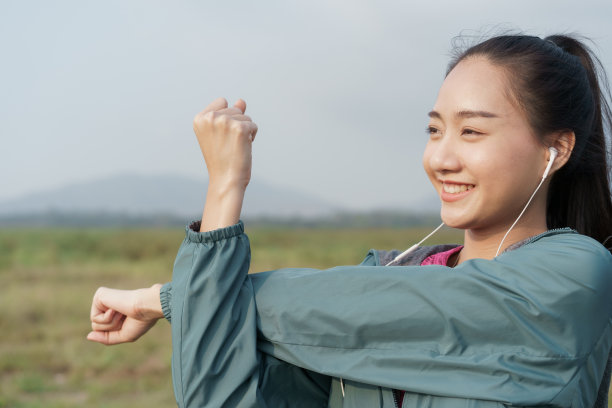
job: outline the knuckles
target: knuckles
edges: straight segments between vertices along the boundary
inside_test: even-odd
[[[199,141],[202,151],[209,149],[208,143],[214,139],[220,138],[223,139],[229,137],[231,138],[246,139],[250,142],[254,140],[258,130],[257,126],[250,117],[244,114],[241,109],[236,109],[235,111],[226,111],[220,114],[219,111],[204,111],[196,114],[193,120],[193,128]],[[238,116],[235,119],[232,115]]]
[[[193,126],[195,131],[209,131],[220,130],[225,131],[232,128],[234,121],[231,117],[226,114],[220,114],[217,112],[208,112],[204,114],[198,114],[194,119]]]
[[[222,130],[226,130],[231,128],[233,124],[233,121],[229,116],[225,115],[218,115],[214,120],[214,122],[213,122],[215,126],[221,128]]]
[[[219,115],[215,112],[208,112],[203,114],[201,113],[198,114],[194,117],[193,124],[194,129],[197,129],[207,125],[214,123],[215,117]]]
[[[220,114],[216,112],[208,112],[204,114],[199,114],[195,116],[193,124],[194,130],[199,134],[217,132],[228,134],[248,135],[257,133],[257,126],[252,122],[250,117],[246,117],[246,120],[236,120],[226,114]]]

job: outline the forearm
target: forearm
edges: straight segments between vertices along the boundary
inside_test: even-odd
[[[211,180],[209,184],[204,211],[200,228],[200,232],[212,231],[218,229],[228,227],[238,223],[242,207],[246,187],[237,184],[223,183]]]

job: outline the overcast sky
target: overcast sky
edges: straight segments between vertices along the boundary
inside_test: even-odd
[[[254,148],[253,178],[281,186],[290,186],[355,210],[379,207],[406,208],[434,193],[421,167],[421,156],[426,140],[425,127],[448,61],[452,38],[460,34],[478,34],[500,25],[540,36],[561,32],[578,32],[593,39],[606,69],[612,69],[612,1],[515,0],[511,2],[479,1],[436,1],[422,2],[375,0],[243,1],[157,1],[153,0],[59,1],[0,0],[0,201],[27,193],[127,172],[150,174],[170,173],[204,177],[205,169],[192,128],[192,117],[218,96],[246,99],[249,113],[260,128]]]

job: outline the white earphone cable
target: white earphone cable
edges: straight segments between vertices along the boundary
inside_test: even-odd
[[[502,239],[499,245],[495,255],[496,256],[498,255],[505,240],[510,232],[518,222],[528,207],[534,197],[543,183],[545,179],[545,177],[541,179],[541,180],[534,192],[532,194],[527,203],[517,218],[508,230]]]
[[[499,253],[505,240],[510,232],[518,222],[528,207],[532,200],[547,177],[558,154],[558,150],[553,147],[549,147],[550,156],[548,164],[540,181],[538,185],[521,212],[504,236],[501,241],[495,255],[496,257]]]
[[[441,227],[445,225],[443,221],[442,223],[429,234],[417,243],[412,246],[397,256],[391,261],[384,266],[389,266],[393,264],[394,263],[398,262],[408,254],[415,250],[417,247],[429,238],[438,231]]]

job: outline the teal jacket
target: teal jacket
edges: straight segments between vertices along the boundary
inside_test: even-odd
[[[592,407],[612,344],[612,254],[596,241],[568,229],[551,231],[529,239],[524,245],[490,260],[472,259],[454,268],[443,266],[380,266],[379,254],[372,250],[361,265],[336,267],[328,270],[285,269],[248,275],[251,248],[242,223],[202,234],[189,227],[176,259],[171,283],[164,285],[160,293],[165,317],[172,322],[172,370],[175,395],[179,407],[395,407],[392,389],[406,390],[403,407],[497,407],[506,406]],[[345,395],[341,391],[339,378],[343,379]]]

